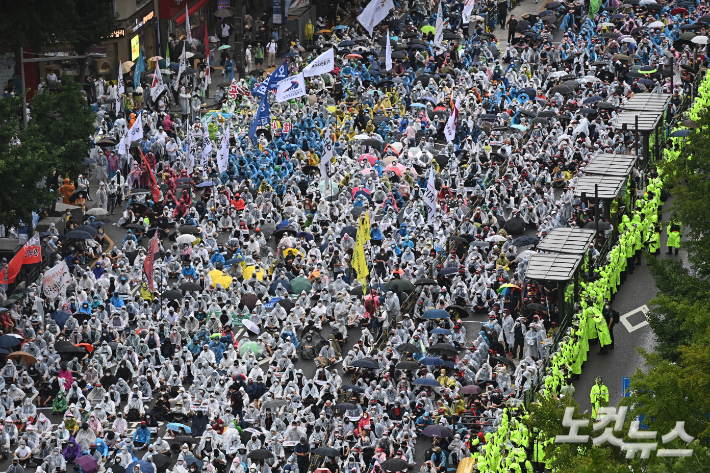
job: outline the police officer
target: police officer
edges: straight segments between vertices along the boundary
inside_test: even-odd
[[[614,340],[613,327],[618,323],[619,317],[619,313],[612,308],[610,301],[606,298],[604,307],[602,313],[606,321],[608,327],[609,333],[611,340],[611,344],[605,348],[614,349]]]

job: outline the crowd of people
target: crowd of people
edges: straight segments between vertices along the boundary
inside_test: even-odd
[[[615,128],[616,117],[632,94],[671,93],[667,117],[675,115],[705,55],[686,35],[691,29],[703,34],[705,6],[618,5],[611,1],[585,15],[580,6],[561,3],[543,14],[513,23],[512,43],[501,49],[478,17],[463,25],[460,3],[443,3],[444,44],[421,28],[437,24],[437,5],[426,5],[400,17],[399,6],[370,36],[356,23],[318,32],[308,50],[295,42],[286,58],[291,75],[303,70],[320,51],[337,47],[335,70],[307,79],[308,95],[279,104],[269,91],[271,127],[248,132],[261,100],[252,93],[259,78],[240,79],[241,96],[225,99],[223,110],[201,117],[198,110],[175,116],[166,105],[147,108],[135,102],[119,111],[104,105],[97,115],[93,151],[97,189],[89,191],[89,179],[63,185],[88,191],[86,222],[67,221],[66,230],[96,226],[96,237],[81,242],[64,239],[54,226],[42,237],[50,265],[67,263],[72,282],[56,297],[48,297],[39,280],[20,298],[0,309],[0,324],[12,350],[23,350],[0,369],[0,451],[13,458],[12,473],[31,467],[45,473],[62,472],[89,456],[108,471],[235,472],[306,472],[321,465],[332,473],[443,472],[473,454],[478,471],[531,471],[544,461],[527,428],[524,403],[530,389],[565,395],[570,378],[580,374],[591,341],[598,339],[602,355],[614,344],[606,306],[644,248],[659,251],[662,176],[634,168],[629,186],[645,190],[643,198],[618,198],[610,211],[619,228],[598,234],[589,253],[596,276],[585,281],[572,326],[554,353],[546,341],[555,334],[560,312],[557,288],[524,277],[536,243],[556,227],[583,227],[594,220],[594,203],[574,195],[585,166],[599,153],[635,154],[633,133]],[[101,226],[115,224],[126,232],[109,250]],[[216,152],[229,129],[229,164],[220,172]],[[369,277],[364,279],[355,256],[362,236]],[[387,34],[395,34],[392,70],[386,70],[385,51]],[[445,124],[459,101],[455,135],[447,141]],[[618,234],[605,262],[594,260],[605,241]],[[139,119],[143,138],[128,144],[123,138]],[[669,245],[679,246],[679,228],[668,226]],[[560,17],[565,34],[558,45],[551,40]],[[427,208],[430,183],[436,210]],[[663,72],[683,70],[680,81]],[[321,159],[332,142],[332,160]]]

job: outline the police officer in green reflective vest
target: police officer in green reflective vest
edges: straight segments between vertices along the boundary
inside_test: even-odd
[[[593,406],[593,418],[597,418],[599,408],[604,407],[608,404],[609,400],[609,394],[608,389],[602,382],[602,377],[597,377],[596,382],[591,391],[590,395],[590,399]]]

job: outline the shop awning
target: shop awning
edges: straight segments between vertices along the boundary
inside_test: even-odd
[[[191,17],[197,10],[198,10],[206,4],[211,0],[200,0],[191,7],[189,7],[188,12]],[[175,22],[179,25],[185,22],[185,14],[182,14],[176,18]]]

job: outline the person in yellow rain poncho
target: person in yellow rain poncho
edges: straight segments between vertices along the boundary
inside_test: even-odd
[[[597,419],[598,412],[600,407],[606,407],[609,401],[609,392],[607,387],[603,383],[602,377],[597,377],[595,385],[592,388],[590,395],[590,400],[593,406],[593,418]]]
[[[675,254],[677,255],[679,251],[680,247],[681,231],[681,226],[675,222],[671,221],[668,226],[667,229],[668,238],[667,243],[667,247],[668,249],[667,254],[672,254],[673,249],[675,249]]]

